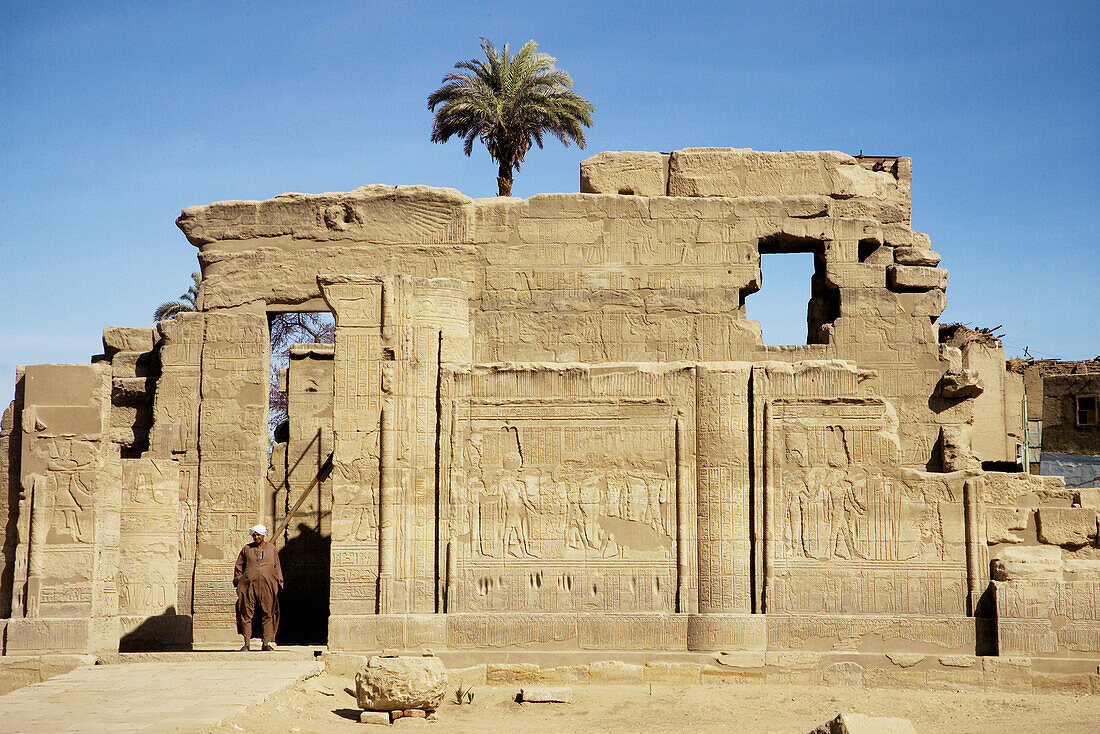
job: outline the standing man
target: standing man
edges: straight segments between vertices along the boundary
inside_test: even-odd
[[[250,529],[252,542],[243,547],[236,561],[233,582],[237,592],[236,614],[238,633],[242,635],[244,642],[242,651],[249,651],[253,617],[256,611],[260,613],[262,625],[262,651],[274,650],[273,641],[278,628],[279,618],[278,591],[283,587],[283,576],[278,555],[274,547],[266,543],[267,528],[259,523]]]

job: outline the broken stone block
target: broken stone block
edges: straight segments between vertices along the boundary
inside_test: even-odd
[[[365,724],[390,725],[391,721],[391,717],[389,712],[381,711],[372,711],[366,710],[360,712],[359,722]]]
[[[809,734],[916,734],[915,728],[908,719],[889,717],[874,717],[861,714],[848,713],[839,715],[834,719],[812,730]]]
[[[1095,509],[1082,507],[1042,507],[1037,512],[1037,521],[1038,537],[1041,543],[1077,548],[1084,546],[1097,539],[1098,531],[1097,513]]]
[[[894,201],[908,200],[908,192],[902,190],[894,175],[885,171],[871,171],[859,165],[854,157],[834,151],[805,151],[771,152],[726,148],[689,148],[673,152],[670,160],[668,189],[671,196],[782,197],[801,195],[822,195],[840,198],[863,197]]]
[[[970,398],[980,396],[984,391],[984,386],[979,374],[974,370],[965,369],[961,370],[949,370],[942,377],[940,383],[940,394],[946,398]]]
[[[1032,662],[1030,658],[1024,657],[1019,657],[997,656],[999,657],[983,657],[982,662],[985,684],[1001,688],[1029,689],[1031,685]]]
[[[913,265],[894,265],[887,268],[887,280],[889,288],[901,290],[945,290],[948,278],[948,273],[947,269]]]
[[[944,471],[956,471],[966,469],[972,461],[971,440],[972,427],[965,424],[960,425],[946,425],[941,427],[942,462]]]
[[[115,354],[111,360],[112,375],[116,378],[148,377],[151,371],[154,353],[147,352],[121,351]]]
[[[656,662],[650,662],[645,664],[643,672],[645,682],[675,683],[699,683],[701,666],[696,663]]]
[[[149,402],[150,382],[144,377],[133,377],[125,378],[115,377],[112,381],[112,400],[115,405],[132,405]]]
[[[861,687],[863,683],[863,667],[853,662],[846,662],[835,663],[825,668],[822,674],[823,681],[826,685],[839,686],[848,686]]]
[[[1085,488],[1076,491],[1073,502],[1074,506],[1088,508],[1100,508],[1100,488]]]
[[[573,703],[573,691],[570,687],[562,686],[531,686],[520,689],[519,700],[524,703]]]
[[[665,196],[667,191],[668,161],[670,155],[653,152],[614,151],[600,153],[580,162],[580,192],[585,193],[618,194],[645,196]]]
[[[1048,546],[1009,546],[999,550],[997,556],[991,560],[991,577],[997,581],[1040,580],[1055,580],[1059,581],[1063,579],[1061,552],[1059,548]]]
[[[589,668],[592,682],[614,683],[643,682],[643,669],[641,665],[625,663],[620,661],[604,661],[591,664]]]
[[[1027,508],[1005,507],[985,507],[986,541],[989,545],[1004,543],[1023,543],[1025,539],[1014,531],[1026,530],[1031,511]]]
[[[734,652],[723,652],[717,656],[716,661],[721,665],[736,668],[761,668],[765,666],[766,660],[766,656],[764,651],[736,651]]]
[[[402,656],[392,657],[373,656],[356,675],[356,696],[359,707],[363,709],[386,711],[401,709],[418,709],[435,710],[441,703],[446,693],[446,671],[443,662],[439,658]]]
[[[768,667],[775,667],[790,670],[810,670],[818,667],[821,658],[820,653],[800,651],[767,651],[766,656],[766,663]]]
[[[509,683],[536,683],[541,681],[540,665],[528,663],[518,663],[514,664],[490,664],[486,666],[486,680],[488,684]]]
[[[946,308],[947,302],[946,294],[943,291],[935,290],[920,294],[915,294],[916,297],[912,304],[910,315],[916,317],[922,316],[938,318]]]
[[[155,338],[155,329],[151,327],[109,327],[104,329],[102,338],[105,353],[109,356],[119,352],[148,352],[153,349]]]
[[[978,657],[967,655],[948,655],[939,657],[939,663],[944,666],[958,668],[969,668],[974,666],[978,662]]]
[[[547,668],[541,669],[541,677],[542,681],[549,684],[558,683],[589,682],[591,677],[587,665],[572,665]],[[456,671],[451,671],[452,677]]]
[[[918,653],[886,653],[886,657],[893,663],[902,668],[908,668],[918,664],[925,659],[926,655]]]
[[[894,260],[898,265],[934,267],[938,265],[941,259],[938,253],[932,251],[914,247],[898,247],[894,249]]]

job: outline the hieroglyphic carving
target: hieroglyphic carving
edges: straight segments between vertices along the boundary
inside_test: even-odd
[[[900,453],[888,404],[880,398],[845,397],[823,387],[816,397],[772,397],[765,402],[766,486],[767,496],[768,611],[885,614],[966,614],[967,586],[962,539],[950,528],[962,505],[938,502],[899,474]],[[761,381],[776,394],[778,380]],[[812,574],[813,583],[802,580]]]
[[[109,364],[85,365],[40,365],[26,368],[23,417],[21,429],[20,483],[23,489],[21,504],[28,512],[20,517],[20,557],[26,559],[14,590],[20,603],[13,605],[14,618],[8,625],[9,650],[21,647],[20,637],[36,634],[35,630],[58,630],[57,644],[44,645],[41,650],[92,651],[117,647],[117,587],[121,485],[118,445],[108,441],[111,378]],[[79,640],[63,641],[62,619],[81,619]],[[37,628],[28,622],[33,619],[43,620]]]
[[[699,370],[698,375],[699,548],[699,612],[747,612],[751,610],[749,500],[749,474],[751,463],[749,451],[749,377],[751,369],[748,364],[723,368],[711,367]]]
[[[200,379],[202,345],[205,334],[205,315],[200,312],[180,314],[159,324],[161,375],[158,379],[153,411],[154,415],[153,426],[150,432],[150,455],[158,457],[175,457],[179,462],[178,533],[177,612],[184,615],[192,615],[192,592],[196,553],[196,512],[198,504],[198,439],[201,390]]]
[[[451,487],[448,505],[456,578],[449,580],[448,611],[507,610],[517,604],[544,610],[674,610],[678,603],[677,542],[681,517],[677,445],[668,374],[617,372],[589,376],[580,370],[569,372],[504,369],[451,376],[458,384],[450,394],[471,396],[455,404],[459,448],[451,449]]]
[[[177,605],[178,542],[179,534],[176,524],[179,513],[179,462],[169,459],[142,458],[123,460],[123,499],[122,503],[119,578],[119,615],[148,616],[163,614]]]
[[[379,599],[381,486],[381,425],[383,369],[382,332],[383,284],[378,278],[355,282],[322,282],[322,292],[335,315],[337,324],[334,369],[333,422],[334,445],[332,485],[333,493],[330,602],[332,614],[370,614],[381,611]]]
[[[202,355],[198,492],[196,512],[196,560],[193,604],[195,641],[223,641],[235,637],[232,567],[240,547],[248,541],[247,528],[265,516],[263,490],[267,468],[267,397],[270,350],[266,319],[262,314],[242,312],[206,312]]]

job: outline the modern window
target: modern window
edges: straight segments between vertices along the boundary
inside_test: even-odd
[[[1096,426],[1098,422],[1097,396],[1076,396],[1076,426]]]

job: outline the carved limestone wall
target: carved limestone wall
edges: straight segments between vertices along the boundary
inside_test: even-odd
[[[911,165],[905,158],[856,158],[833,152],[764,153],[739,149],[689,149],[673,153],[603,153],[582,163],[581,193],[473,200],[449,188],[369,186],[345,193],[288,194],[263,202],[223,202],[184,210],[177,223],[198,250],[203,273],[197,311],[160,324],[149,352],[119,345],[109,365],[27,367],[19,437],[21,492],[6,508],[15,539],[6,650],[93,649],[112,644],[225,644],[235,638],[230,566],[254,521],[292,523],[276,541],[285,566],[328,578],[303,580],[293,593],[327,593],[327,641],[331,649],[704,650],[894,651],[945,654],[1006,651],[1080,657],[1100,652],[1094,569],[1100,544],[1094,498],[1022,476],[981,471],[981,460],[1002,461],[1012,444],[973,424],[982,384],[974,355],[938,341],[947,277],[927,238],[909,227]],[[762,255],[809,253],[814,261],[805,345],[765,345],[752,314]],[[296,346],[287,376],[289,427],[268,452],[269,313],[314,310],[335,314],[335,346]],[[137,421],[110,398],[113,363],[133,382],[143,353],[160,364],[145,453]],[[1045,563],[1035,583],[1011,558],[1019,546]],[[986,400],[1007,423],[1008,403]],[[0,450],[17,437],[0,430]]]

